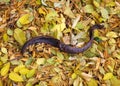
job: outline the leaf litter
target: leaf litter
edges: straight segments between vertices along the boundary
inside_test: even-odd
[[[120,54],[120,4],[119,0],[113,1],[115,0],[92,0],[94,1],[88,0],[81,0],[83,1],[75,0],[30,0],[32,1],[26,0],[1,0],[0,3],[0,62],[0,86],[9,86],[13,85],[26,86],[120,86]],[[104,25],[104,29],[95,32],[95,39],[93,44],[91,48],[84,52],[76,55],[66,54],[68,53],[61,52],[57,49],[49,45],[43,44],[38,44],[29,46],[26,52],[23,56],[20,53],[21,46],[28,40],[35,36],[42,35],[48,35],[61,40],[62,41],[67,44],[71,44],[75,46],[81,47],[83,44],[89,40],[89,35],[87,34],[89,27],[96,23],[101,23]],[[13,61],[9,61],[10,59],[14,59]],[[17,57],[21,57],[18,60]]]

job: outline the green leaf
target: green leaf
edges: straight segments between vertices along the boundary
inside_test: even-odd
[[[58,50],[57,55],[58,59],[63,60],[64,59],[64,55],[60,52]]]
[[[16,82],[20,82],[24,81],[22,77],[23,76],[21,76],[14,72],[12,72],[9,74],[9,78],[14,81]]]
[[[26,41],[25,33],[20,29],[18,29],[18,28],[14,30],[14,37],[17,42],[22,46]]]
[[[8,64],[5,64],[1,70],[0,74],[1,72],[1,76],[5,76],[8,72],[10,68],[10,63],[6,63]]]
[[[102,39],[98,37],[95,37],[94,40],[98,42],[102,42]]]
[[[94,12],[94,9],[92,5],[87,5],[84,7],[84,11],[87,13],[91,13]]]
[[[83,29],[84,27],[83,23],[82,22],[78,22],[76,26],[76,28]]]
[[[35,69],[33,69],[29,71],[26,76],[28,77],[26,78],[31,78],[35,73]]]
[[[29,58],[25,63],[25,65],[30,65],[32,63],[33,59],[34,58]]]

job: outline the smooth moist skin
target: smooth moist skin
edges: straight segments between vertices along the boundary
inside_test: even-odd
[[[90,48],[93,42],[94,38],[94,31],[95,29],[99,29],[103,28],[103,25],[96,24],[94,25],[91,27],[90,27],[89,31],[89,35],[90,39],[87,44],[80,48],[77,47],[73,47],[69,45],[64,44],[64,43],[59,40],[49,36],[38,36],[31,39],[24,44],[21,50],[21,53],[24,54],[24,51],[25,53],[27,47],[34,44],[41,43],[49,44],[55,47],[59,48],[60,51],[72,54],[75,54],[80,53],[85,51],[89,48]]]

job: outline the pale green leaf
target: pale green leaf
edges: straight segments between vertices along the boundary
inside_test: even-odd
[[[75,16],[71,10],[71,8],[70,7],[66,7],[64,13],[66,15],[70,17],[71,18],[75,18]]]
[[[76,28],[81,29],[85,28],[84,27],[84,24],[82,22],[78,22],[76,26]]]
[[[39,66],[40,65],[45,64],[46,59],[44,58],[38,58],[36,62]]]
[[[109,38],[114,38],[119,37],[116,35],[118,34],[112,31],[109,32],[105,35]]]
[[[26,78],[31,78],[35,73],[35,69],[33,69],[29,71],[26,76],[28,77]]]
[[[57,55],[60,60],[63,60],[64,59],[64,55],[60,52],[58,50]]]
[[[108,12],[105,8],[101,7],[101,12],[102,16],[104,19],[108,19],[109,17],[109,13]]]
[[[94,9],[92,5],[87,5],[84,7],[84,11],[87,13],[91,13],[94,12]]]
[[[110,38],[108,42],[109,44],[110,45],[114,45],[116,42],[116,40],[112,38],[111,39]]]
[[[7,34],[11,36],[13,35],[13,30],[9,29],[7,29]]]
[[[57,16],[58,18],[58,15],[56,11],[51,11],[46,15],[45,20],[47,22],[48,22],[55,19]]]
[[[1,49],[2,53],[7,54],[7,49],[5,47],[1,47]]]

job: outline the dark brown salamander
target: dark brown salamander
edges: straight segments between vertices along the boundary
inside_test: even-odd
[[[89,35],[90,39],[88,43],[84,46],[80,48],[69,46],[71,45],[67,45],[63,43],[59,40],[52,37],[46,36],[38,36],[31,39],[24,44],[21,50],[21,52],[23,55],[25,51],[28,46],[38,43],[42,43],[49,44],[55,47],[59,48],[59,50],[64,52],[72,54],[76,54],[82,52],[83,52],[89,48],[90,48],[94,39],[94,31],[95,29],[99,29],[103,28],[103,25],[96,24],[94,25],[91,27],[90,27],[89,31]]]

